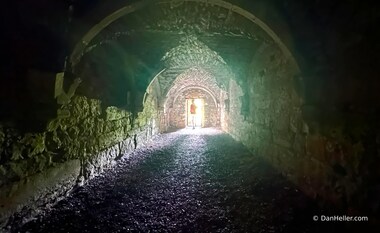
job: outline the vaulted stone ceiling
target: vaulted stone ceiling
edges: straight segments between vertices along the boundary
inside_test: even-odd
[[[199,2],[184,2],[176,4],[170,3],[152,4],[118,19],[107,27],[92,40],[85,50],[85,54],[82,63],[90,62],[99,68],[112,61],[113,65],[112,72],[116,72],[119,79],[123,77],[129,79],[131,75],[135,75],[135,82],[139,90],[143,92],[155,76],[162,70],[167,69],[160,76],[159,84],[161,92],[165,95],[178,75],[192,67],[200,65],[207,70],[212,72],[215,77],[219,77],[219,85],[225,88],[228,82],[226,76],[240,79],[244,78],[251,61],[259,47],[263,44],[269,44],[273,43],[260,27],[230,10],[221,7]],[[124,70],[128,67],[134,65],[134,74]],[[129,81],[121,80],[114,82],[123,85],[128,85]],[[134,62],[126,61],[126,56],[133,57]],[[115,69],[115,63],[120,67]]]
[[[172,84],[166,93],[166,96],[162,99],[168,106],[172,106],[175,101],[177,96],[189,89],[200,89],[208,93],[214,100],[216,105],[218,101],[217,98],[219,96],[221,88],[218,85],[217,81],[217,77],[211,73],[199,67],[192,67],[179,75],[176,79],[172,81]]]

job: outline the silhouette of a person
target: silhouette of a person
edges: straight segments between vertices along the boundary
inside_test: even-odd
[[[190,112],[191,116],[192,124],[193,129],[195,129],[195,117],[197,109],[197,107],[194,101],[194,100],[193,98],[192,103],[190,106]]]

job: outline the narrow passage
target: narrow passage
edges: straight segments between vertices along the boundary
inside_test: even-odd
[[[312,214],[317,214],[314,205],[305,196],[260,158],[251,154],[239,143],[226,134],[215,129],[204,129],[188,130],[184,129],[177,132],[160,135],[145,147],[137,150],[132,154],[123,158],[114,167],[73,192],[69,197],[61,201],[50,210],[22,226],[17,232],[143,232],[294,232],[326,232],[332,228],[323,229],[312,222]]]

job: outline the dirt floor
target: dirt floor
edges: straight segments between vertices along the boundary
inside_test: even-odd
[[[276,232],[342,232],[344,225],[337,223],[314,222],[312,216],[322,214],[316,204],[306,197],[269,165],[257,156],[251,154],[239,143],[226,134],[215,129],[185,129],[177,132],[160,135],[151,143],[120,160],[117,165],[73,192],[71,196],[61,201],[56,205],[33,220],[21,226],[13,226],[13,232],[103,232],[261,232],[265,233]]]

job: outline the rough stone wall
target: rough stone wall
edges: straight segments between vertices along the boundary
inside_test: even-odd
[[[251,69],[248,73],[248,77],[243,85],[239,85],[232,79],[230,83],[228,96],[229,108],[225,114],[227,122],[225,126],[227,131],[235,137],[239,139],[251,148],[255,148],[255,152],[257,152],[259,144],[261,148],[267,147],[269,143],[285,149],[291,148],[293,143],[292,140],[295,134],[302,130],[302,119],[300,109],[301,102],[294,90],[293,85],[293,77],[296,71],[290,68],[289,61],[282,56],[280,51],[269,46],[263,47],[256,54],[251,65]]]
[[[149,97],[145,103],[144,111],[135,116],[128,112],[114,107],[109,107],[102,109],[100,101],[80,96],[75,96],[70,103],[61,106],[57,113],[57,117],[49,122],[44,132],[21,134],[10,128],[0,127],[0,223],[3,224],[10,215],[25,207],[32,210],[65,194],[77,184],[81,184],[111,165],[118,157],[124,155],[139,146],[158,133],[157,114],[153,97]]]
[[[249,148],[256,154],[264,157],[310,196],[338,206],[348,211],[366,211],[371,214],[379,210],[380,202],[378,198],[380,192],[379,183],[376,179],[380,175],[378,170],[380,141],[379,125],[375,120],[361,111],[343,111],[337,107],[329,108],[323,105],[304,104],[297,84],[296,75],[288,61],[275,49],[269,47],[261,49],[254,59],[245,85],[238,85],[235,81],[231,81],[229,92],[225,96],[229,103],[229,110],[222,113],[226,121],[223,125],[224,129]],[[343,93],[348,90],[342,89]]]
[[[305,164],[311,163],[310,158],[306,157],[305,145],[306,145],[303,119],[301,109],[301,100],[294,88],[294,79],[296,74],[296,70],[289,60],[285,58],[279,50],[273,46],[269,46],[263,45],[258,51],[253,60],[243,85],[239,85],[233,80],[231,80],[228,93],[225,98],[224,105],[227,102],[229,106],[224,106],[225,111],[223,114],[226,122],[223,128],[235,138],[240,141],[250,149],[253,153],[264,157],[268,160],[292,181],[296,182],[304,174],[299,174]]]
[[[174,101],[173,107],[170,111],[170,121],[169,123],[172,128],[184,128],[186,123],[186,99],[196,99],[194,98],[204,99],[204,127],[217,127],[221,124],[219,124],[218,110],[212,97],[207,92],[197,89],[191,89],[182,93],[177,97],[175,103]]]
[[[176,129],[185,128],[186,126],[186,99],[184,96],[180,95],[175,103],[174,103],[172,108],[169,108],[169,128],[172,129]]]

